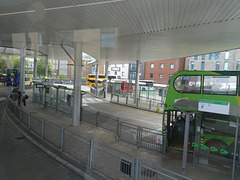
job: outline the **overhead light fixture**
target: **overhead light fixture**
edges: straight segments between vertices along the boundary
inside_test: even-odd
[[[75,5],[76,7],[87,6],[96,5],[103,4],[112,3],[124,1],[126,0],[111,0],[109,1],[97,2],[93,3],[89,3],[85,4]]]
[[[36,10],[31,10],[27,11],[22,11],[16,12],[6,13],[0,14],[0,16],[4,16],[13,15],[19,14],[32,13],[36,12]]]
[[[66,6],[59,7],[49,8],[43,9],[46,11],[57,10],[69,8],[79,7],[88,6],[98,5],[102,4],[113,3],[118,2],[125,1],[127,0],[112,0],[108,1],[104,1],[100,2],[89,3],[76,5]]]
[[[79,7],[88,6],[98,5],[102,4],[113,3],[124,1],[127,1],[125,0],[108,0],[110,1],[106,1],[98,2],[90,3],[75,5],[66,6],[58,7],[49,8],[43,9],[46,11],[57,10],[71,8]],[[4,16],[15,15],[19,14],[34,13],[37,11],[35,10],[30,10],[26,11],[22,11],[14,12],[4,13],[0,14],[0,16]]]

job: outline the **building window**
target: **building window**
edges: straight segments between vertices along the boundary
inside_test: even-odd
[[[205,60],[205,55],[202,55],[202,60]]]
[[[159,78],[162,79],[163,78],[163,74],[159,74]]]
[[[191,70],[194,70],[194,61],[191,61]]]
[[[130,71],[136,71],[136,63],[130,63]]]
[[[204,70],[205,68],[205,62],[201,62],[201,70]]]
[[[225,52],[225,60],[228,60],[229,58],[229,52]]]
[[[130,80],[135,80],[136,78],[136,72],[130,72]]]
[[[220,58],[220,52],[216,53],[213,53],[209,54],[209,60],[219,60]]]
[[[150,73],[150,78],[153,78],[153,73]]]
[[[236,70],[239,71],[240,71],[240,61],[237,61],[236,64]]]
[[[164,64],[160,64],[160,69],[163,69],[164,68]]]
[[[219,71],[220,67],[220,62],[216,62],[216,71]]]
[[[122,72],[122,77],[125,77],[125,72]]]
[[[198,56],[194,56],[194,60],[198,60]]]
[[[117,75],[117,71],[115,71],[115,75]]]
[[[170,69],[174,69],[174,64],[170,64]]]
[[[228,62],[224,62],[224,70],[228,70]]]
[[[152,69],[154,68],[154,64],[152,62],[150,65],[151,70]]]

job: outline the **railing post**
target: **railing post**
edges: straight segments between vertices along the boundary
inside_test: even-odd
[[[118,116],[117,123],[117,141],[121,140],[120,139],[120,127],[121,129],[120,124],[120,118]]]
[[[128,94],[126,97],[126,104],[128,104]]]
[[[117,101],[119,104],[119,96],[121,95],[118,95],[117,97]]]
[[[139,98],[137,98],[136,106],[138,107]]]
[[[141,176],[139,172],[140,172],[139,169],[139,160],[140,162],[139,158],[136,158],[135,161],[135,167],[134,174],[135,172],[134,176],[134,180],[138,180],[142,177],[137,177],[140,175]]]
[[[111,100],[112,102],[113,95],[112,93],[111,96]]]
[[[96,116],[96,127],[98,127],[98,121],[99,111],[97,111]]]
[[[137,147],[140,147],[141,146],[142,136],[142,128],[143,127],[139,126],[137,128]]]
[[[151,101],[150,99],[149,105],[149,109],[151,109]]]
[[[64,147],[63,149],[64,145],[64,128],[61,128],[60,142],[60,149],[62,153],[63,151]]]
[[[19,108],[20,112],[20,116],[19,119],[21,123],[22,120],[22,110],[23,109]]]
[[[45,138],[44,137],[45,127],[45,121],[46,120],[42,119],[42,123],[40,124],[42,124],[41,135],[41,139]]]
[[[89,162],[88,163],[90,168],[93,168],[94,156],[94,141],[92,140],[90,140],[89,149],[89,156],[88,160]]]
[[[16,114],[16,110],[17,106],[14,106],[14,116]]]
[[[31,112],[29,112],[28,115],[28,129],[32,128],[31,127]]]
[[[163,154],[167,153],[166,152],[166,145],[167,137],[166,139],[167,135],[167,131],[165,131],[167,130],[163,131],[163,137],[164,141],[163,139],[163,146],[162,144],[163,150]]]

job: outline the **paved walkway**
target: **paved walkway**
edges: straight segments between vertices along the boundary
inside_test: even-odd
[[[157,152],[148,150],[143,148],[138,148],[135,146],[127,143],[121,142],[117,142],[115,135],[111,133],[100,128],[97,128],[86,123],[82,122],[80,127],[72,127],[72,118],[60,112],[56,112],[56,111],[50,108],[45,108],[31,102],[31,90],[28,90],[28,94],[30,98],[28,100],[26,109],[31,112],[36,112],[38,116],[42,117],[49,121],[62,127],[66,128],[75,132],[86,138],[94,139],[95,142],[101,143],[134,156],[168,169],[180,173],[182,172],[181,159],[181,153],[177,152],[173,152],[169,150],[165,156]],[[191,161],[190,154],[189,157],[189,162],[187,165],[187,171],[186,175],[191,178],[196,179],[216,179],[220,180],[231,179],[231,166],[220,169],[213,167],[206,166],[200,165],[193,165]],[[118,111],[123,115],[127,114],[131,114],[131,119],[143,119],[144,114],[147,114],[146,116],[154,116],[158,114],[141,110],[132,108],[127,108],[122,111],[122,105],[116,105],[119,106]],[[96,108],[97,104],[98,104],[98,108],[101,108],[101,111],[109,112],[111,103],[95,103],[94,105],[91,104],[92,107]],[[152,113],[150,115],[147,113]]]
[[[0,109],[0,169],[0,179],[3,180],[48,180],[52,179],[63,180],[80,180],[84,178],[79,175],[71,170],[67,168],[53,159],[41,150],[28,141],[25,137],[13,128],[12,124],[10,124],[5,115]],[[3,106],[1,101],[4,98],[0,98],[0,106]],[[3,94],[0,93],[0,97],[2,97]],[[4,95],[5,95],[5,90]]]

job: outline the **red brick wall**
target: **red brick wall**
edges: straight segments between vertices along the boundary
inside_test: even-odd
[[[178,59],[164,60],[152,62],[146,62],[145,65],[145,80],[153,80],[159,83],[164,84],[168,84],[169,79],[169,75],[172,74],[173,74],[179,71],[184,70],[185,62],[185,58],[182,58]],[[174,68],[172,69],[170,69],[170,64],[174,64]],[[159,74],[163,74],[163,78],[161,79],[160,80]],[[162,64],[164,65],[163,69],[160,69],[160,64]],[[153,78],[150,78],[150,73],[153,73]],[[154,64],[154,68],[151,68],[151,64]]]

